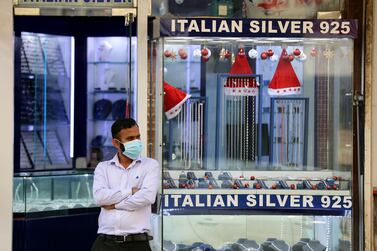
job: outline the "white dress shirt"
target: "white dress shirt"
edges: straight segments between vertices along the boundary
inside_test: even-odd
[[[93,196],[95,201],[99,206],[115,204],[115,209],[108,210],[103,208],[101,210],[98,222],[99,226],[98,233],[113,235],[125,235],[137,233],[150,232],[151,205],[155,202],[156,196],[160,182],[160,170],[158,162],[152,158],[140,157],[132,162],[126,170],[119,162],[118,155],[115,155],[113,159],[99,163],[94,171]],[[132,187],[141,189],[132,195]]]

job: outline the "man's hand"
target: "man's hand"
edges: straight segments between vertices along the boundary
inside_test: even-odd
[[[115,204],[111,204],[113,205],[103,205],[102,207],[107,210],[115,209]]]
[[[132,195],[139,191],[141,189],[134,187],[132,189]]]

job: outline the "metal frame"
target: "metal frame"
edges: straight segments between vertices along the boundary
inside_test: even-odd
[[[270,164],[273,164],[274,148],[273,146],[274,130],[273,128],[275,123],[274,111],[275,105],[275,101],[280,100],[303,100],[305,105],[304,132],[304,139],[303,154],[304,152],[303,161],[303,170],[307,170],[307,156],[308,126],[308,122],[309,102],[309,98],[297,97],[299,98],[289,97],[272,97],[270,103],[271,101],[270,110],[270,151],[269,158]]]
[[[221,92],[223,89],[222,82],[221,84],[221,79],[229,77],[251,77],[258,78],[257,84],[258,83],[263,83],[263,76],[259,74],[218,74],[217,79],[217,101],[216,105],[217,109],[217,121],[221,121],[223,119],[222,118],[219,107],[220,107],[221,101],[222,95],[221,97]],[[257,159],[256,163],[261,163],[262,151],[262,136],[261,138],[262,132],[262,111],[261,86],[259,86],[258,91],[258,112],[257,110],[258,118],[258,131],[257,144],[258,150],[257,155]],[[218,123],[216,123],[216,146],[219,146],[220,130]],[[215,156],[216,162],[216,170],[218,170],[219,164],[219,148],[217,148],[216,151]]]

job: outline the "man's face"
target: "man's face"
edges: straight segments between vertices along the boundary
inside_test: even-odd
[[[136,125],[130,128],[124,129],[122,129],[118,134],[118,138],[117,136],[118,141],[115,139],[112,140],[113,145],[119,150],[122,151],[121,149],[119,141],[121,142],[124,143],[128,143],[126,142],[132,141],[136,139],[140,139],[140,136],[139,127]]]

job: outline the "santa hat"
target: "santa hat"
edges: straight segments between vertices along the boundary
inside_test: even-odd
[[[271,95],[285,95],[300,94],[301,89],[300,87],[300,83],[292,66],[290,60],[287,59],[288,54],[285,48],[282,52],[276,70],[272,79],[269,84],[268,89],[268,93]]]
[[[256,96],[258,92],[256,79],[254,77],[240,76],[241,77],[231,76],[233,77],[228,77],[224,86],[225,95],[242,96]],[[253,74],[249,64],[243,48],[241,48],[238,53],[229,73],[232,75],[242,74],[243,75],[249,75]]]
[[[165,114],[168,119],[171,119],[177,116],[181,110],[181,107],[184,102],[192,96],[170,85],[166,82],[165,81],[163,85],[164,91],[164,110]]]

